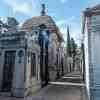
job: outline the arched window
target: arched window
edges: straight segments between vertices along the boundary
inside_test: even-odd
[[[45,24],[41,24],[39,27],[41,30],[46,29],[46,25]]]

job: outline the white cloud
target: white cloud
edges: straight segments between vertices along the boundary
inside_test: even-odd
[[[40,2],[38,1],[40,0],[33,0],[28,2],[26,1],[20,2],[22,1],[16,0],[4,0],[4,1],[12,10],[14,14],[16,13],[20,13],[25,14],[29,16],[32,15],[32,12],[37,13],[38,6]]]
[[[32,7],[33,13],[39,13],[40,15],[41,5],[40,0],[32,0]]]
[[[14,6],[13,10],[15,13],[18,12],[26,14],[29,14],[32,10],[31,5],[27,4],[28,3],[24,3],[21,5],[15,5],[15,8]]]
[[[18,13],[29,14],[32,10],[32,5],[31,4],[26,2],[20,3],[16,0],[5,0],[5,3],[12,8],[13,12],[14,13]]]
[[[75,19],[75,16],[71,16],[70,18],[62,20],[57,21],[57,25],[61,28],[67,27],[67,25]]]
[[[59,26],[60,30],[62,33],[65,41],[66,41],[67,35],[67,25],[69,25],[70,31],[71,38],[72,36],[75,40],[77,44],[80,44],[81,42],[81,27],[80,23],[76,22],[76,20],[75,16],[72,16],[72,17],[62,20],[58,21],[57,24]]]
[[[75,18],[76,17],[72,16],[69,18],[57,21],[57,24],[60,29],[60,31],[64,34],[68,33],[67,32],[67,27]]]
[[[88,3],[87,7],[88,5],[88,7],[92,7],[96,5],[100,4],[100,0],[89,0]]]
[[[63,3],[65,3],[69,0],[60,0],[62,4]]]

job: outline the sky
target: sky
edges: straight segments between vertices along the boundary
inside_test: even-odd
[[[60,29],[60,30],[62,33],[65,40],[66,40],[67,29],[67,25],[69,25],[69,28],[71,36],[72,37],[75,39],[76,43],[80,44],[81,40],[81,28],[82,12],[86,9],[84,8],[95,6],[95,5],[100,3],[100,0],[0,0],[0,17],[5,17],[9,16],[14,17],[21,23],[22,23],[26,20],[34,16],[39,16],[40,14],[41,8],[41,4],[43,4],[43,2],[46,6],[46,11],[47,15],[51,16],[54,20]]]

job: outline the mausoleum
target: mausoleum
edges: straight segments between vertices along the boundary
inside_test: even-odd
[[[1,90],[0,94],[12,95],[13,96],[19,97],[23,97],[33,92],[39,88],[40,88],[40,74],[39,76],[40,68],[40,48],[36,40],[36,36],[35,38],[34,33],[30,33],[23,31],[15,31],[17,32],[11,31],[7,31],[3,33],[1,31],[0,36],[0,92]]]

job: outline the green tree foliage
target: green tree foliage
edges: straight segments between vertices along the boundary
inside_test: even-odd
[[[73,68],[75,64],[75,57],[77,54],[77,45],[74,40],[75,39],[71,38],[71,55],[73,59]]]
[[[73,67],[74,69],[75,61],[75,57],[77,54],[77,44],[76,44],[74,39],[70,37],[69,28],[68,26],[67,29],[67,47],[66,45],[67,49],[67,55],[68,57],[72,57],[73,59]]]
[[[67,55],[70,56],[71,56],[71,44],[69,31],[69,27],[67,27],[67,47],[66,45],[67,49]]]
[[[77,53],[76,48],[77,50],[77,44],[76,44],[74,39],[70,37],[69,28],[68,26],[67,29],[67,47],[66,45],[67,49],[67,55],[71,57],[75,57],[76,53]]]
[[[77,45],[72,37],[70,42],[71,46],[71,54],[74,58],[75,57],[77,53],[76,49],[77,51]]]

